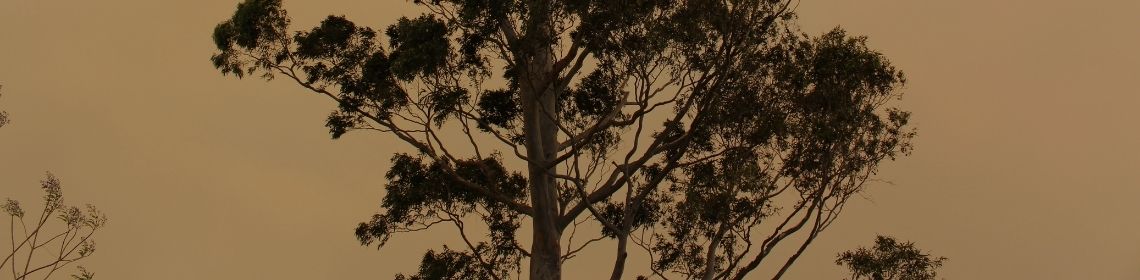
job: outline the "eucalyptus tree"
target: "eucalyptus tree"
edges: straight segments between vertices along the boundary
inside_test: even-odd
[[[232,17],[215,26],[213,38],[219,51],[210,59],[223,74],[285,79],[338,104],[326,120],[333,139],[355,130],[370,130],[391,135],[410,150],[393,156],[381,212],[359,225],[355,232],[362,244],[383,246],[391,236],[449,223],[458,229],[466,247],[427,251],[418,272],[398,279],[505,279],[527,267],[530,279],[560,279],[564,262],[598,239],[614,238],[612,279],[623,276],[630,247],[643,248],[651,258],[649,269],[654,275],[709,279],[742,279],[772,258],[776,244],[794,239],[797,244],[774,265],[773,277],[780,278],[815,238],[835,220],[850,197],[860,192],[882,161],[908,152],[914,131],[906,125],[910,114],[891,106],[905,80],[883,55],[867,47],[865,37],[849,36],[841,28],[813,37],[798,31],[792,0],[644,0],[622,1],[572,0],[454,0],[414,1],[424,13],[399,19],[381,32],[333,14],[309,30],[293,31],[281,0],[247,0],[239,4]],[[592,238],[572,244],[579,224],[602,229]],[[465,234],[473,220],[490,231],[481,239]],[[530,231],[529,247],[519,240],[519,230]]]
[[[876,237],[876,241],[872,248],[862,247],[840,253],[835,264],[844,266],[851,271],[851,280],[865,279],[870,280],[934,280],[937,276],[937,269],[941,267],[947,258],[943,257],[935,257],[917,248],[913,242],[899,242],[894,237],[880,235]]]

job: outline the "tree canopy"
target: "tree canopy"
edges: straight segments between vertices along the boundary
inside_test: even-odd
[[[908,153],[915,130],[907,126],[910,113],[891,106],[906,78],[881,54],[867,47],[867,37],[851,36],[840,27],[815,37],[798,30],[792,0],[647,0],[625,1],[575,0],[451,0],[415,1],[424,14],[401,18],[381,32],[352,22],[345,16],[331,15],[309,30],[295,31],[281,0],[246,0],[239,4],[232,17],[215,26],[213,38],[218,50],[210,59],[223,74],[285,79],[338,104],[326,121],[333,139],[355,130],[383,132],[412,150],[393,155],[381,211],[355,228],[361,244],[382,246],[395,235],[449,224],[459,229],[466,248],[438,248],[425,252],[419,271],[396,279],[508,279],[526,268],[530,279],[560,279],[562,265],[584,247],[604,238],[616,239],[612,279],[622,278],[631,243],[649,253],[648,274],[703,279],[743,279],[764,263],[775,262],[771,277],[780,278],[819,234],[835,221],[850,198],[860,192],[882,162]],[[579,225],[592,225],[601,230],[585,242],[573,243]],[[489,231],[488,236],[468,236],[465,230],[475,220]],[[773,257],[778,244],[794,240],[789,256]],[[518,240],[519,230],[532,234],[529,247]]]
[[[943,257],[934,257],[916,248],[913,242],[900,242],[889,236],[876,236],[875,245],[870,249],[861,247],[854,250],[847,251],[839,254],[836,264],[847,267],[852,273],[852,280],[864,279],[873,280],[932,280],[937,278],[937,270],[947,258]]]

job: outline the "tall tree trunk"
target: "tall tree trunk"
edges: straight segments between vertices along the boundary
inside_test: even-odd
[[[561,279],[561,249],[560,245],[561,233],[557,225],[558,216],[557,193],[555,182],[549,172],[554,170],[547,170],[533,162],[529,168],[532,202],[535,212],[533,223],[533,241],[531,250],[530,279],[553,280]],[[545,140],[545,135],[527,136],[528,142],[536,140]],[[537,151],[533,146],[550,146],[527,143],[528,151]],[[540,125],[534,125],[533,131],[545,131],[546,126]],[[548,159],[552,157],[544,156],[539,158]],[[537,123],[547,123],[541,120]],[[532,161],[537,157],[531,156]],[[527,153],[533,155],[538,153]],[[543,112],[533,112],[539,114]]]
[[[524,103],[524,128],[526,132],[526,143],[527,153],[530,160],[528,164],[532,204],[535,212],[533,218],[533,241],[531,251],[530,279],[555,280],[560,279],[561,265],[561,251],[560,246],[561,232],[557,224],[559,216],[558,210],[557,187],[553,174],[555,167],[547,168],[548,162],[554,158],[557,151],[556,124],[552,118],[557,115],[554,109],[557,90],[546,87],[528,90],[524,84],[522,92]],[[542,75],[528,75],[528,80],[544,84]],[[538,62],[545,65],[531,65],[540,68],[550,69],[550,63]]]
[[[554,55],[550,41],[551,35],[551,17],[548,0],[532,0],[529,6],[528,18],[524,24],[525,31],[521,61],[515,65],[524,67],[521,74],[520,85],[527,155],[529,159],[528,166],[532,205],[534,210],[533,223],[533,241],[531,250],[530,279],[543,280],[561,280],[561,230],[558,226],[559,214],[558,190],[554,175],[556,167],[548,162],[555,158],[558,151],[557,132],[557,99],[562,90],[553,86],[557,76],[554,67]]]
[[[527,135],[527,155],[530,159],[529,164],[531,205],[535,207],[534,238],[530,250],[530,279],[543,280],[562,280],[562,249],[561,245],[562,233],[557,224],[559,217],[557,194],[557,185],[554,179],[555,167],[547,163],[555,158],[557,151],[557,131],[555,103],[561,90],[552,88],[553,66],[554,61],[549,44],[532,36],[531,40],[536,41],[526,62],[527,70],[520,85],[523,103],[523,125]],[[537,27],[538,32],[531,30],[530,34],[544,34],[545,27]],[[542,26],[547,24],[531,22],[531,26]]]

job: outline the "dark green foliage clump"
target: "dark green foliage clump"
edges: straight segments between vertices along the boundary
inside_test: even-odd
[[[375,37],[375,33],[368,29],[364,29],[358,30],[354,23],[341,16],[329,16],[318,26],[306,33],[299,34],[294,38],[298,45],[296,53],[299,57],[306,58],[329,58],[337,56],[341,51],[341,47],[352,43],[356,36],[361,36],[361,39],[369,41]]]
[[[435,124],[439,127],[447,120],[454,117],[458,117],[462,106],[469,103],[470,95],[466,88],[454,87],[442,88],[428,96],[428,102],[431,106],[433,112],[432,119]]]
[[[934,257],[916,248],[913,242],[897,242],[892,236],[876,236],[875,245],[870,249],[861,247],[854,250],[844,252],[839,254],[836,264],[847,267],[852,273],[852,280],[864,279],[873,280],[932,280],[937,278],[937,269],[941,267],[947,258],[943,257]]]
[[[451,250],[445,246],[442,251],[438,253],[433,250],[429,250],[422,258],[421,265],[417,274],[410,276],[400,274],[395,277],[396,280],[450,280],[471,279],[488,280],[493,278],[480,272],[483,268],[478,266],[478,261],[477,257],[465,252]]]
[[[266,45],[272,45],[286,39],[286,31],[289,21],[286,13],[281,7],[281,0],[253,0],[243,2],[239,4],[232,18],[217,25],[214,30],[213,37],[215,44],[223,52],[213,56],[212,60],[215,66],[225,74],[232,73],[240,77],[264,67],[272,67],[272,60],[258,61],[254,63],[242,63],[241,54],[233,51],[234,47],[258,51],[262,55],[271,55],[272,50],[268,49]]]
[[[429,75],[437,72],[446,62],[450,49],[450,42],[447,37],[448,33],[445,23],[432,16],[425,15],[414,19],[402,18],[394,25],[388,28],[386,32],[389,38],[390,46],[393,50],[391,54],[391,71],[399,78],[403,80],[411,80],[418,75]]]
[[[596,119],[600,118],[613,110],[617,106],[622,93],[620,89],[620,80],[616,77],[611,76],[605,71],[593,71],[589,75],[585,76],[576,89],[572,90],[569,95],[573,103],[572,106],[564,105],[564,114],[578,114]]]
[[[659,208],[662,203],[661,201],[651,200],[639,203],[627,212],[627,206],[622,203],[607,203],[601,210],[601,216],[610,221],[624,221],[626,213],[632,213],[632,217],[630,220],[630,228],[637,229],[656,223],[661,217],[662,213]],[[608,227],[602,227],[602,236],[613,238],[617,237],[619,233]],[[658,200],[664,200],[669,198],[655,198]]]
[[[504,207],[500,203],[458,186],[462,182],[456,182],[442,172],[443,167],[437,164],[427,164],[420,158],[404,154],[398,154],[392,158],[392,167],[385,176],[390,180],[382,205],[388,212],[384,215],[379,215],[370,222],[358,228],[358,236],[363,243],[370,243],[376,240],[385,241],[391,227],[401,225],[410,225],[422,220],[434,218],[440,207],[449,211],[474,211],[474,207],[482,207],[491,210]],[[481,161],[462,161],[457,163],[456,170],[459,176],[471,183],[486,184],[496,191],[510,195],[514,199],[523,199],[526,180],[519,174],[510,174],[495,160],[488,159]]]
[[[510,211],[506,205],[458,185],[465,184],[477,184],[485,186],[514,200],[521,200],[525,198],[526,179],[517,173],[510,173],[494,158],[457,161],[454,167],[457,176],[467,182],[459,182],[448,176],[444,166],[424,162],[422,158],[404,154],[398,154],[392,158],[392,166],[386,176],[390,182],[386,188],[387,192],[381,205],[387,213],[374,215],[370,221],[360,224],[356,230],[356,236],[363,245],[377,242],[381,248],[392,234],[425,229],[431,225],[442,222],[453,222],[463,226],[461,218],[469,214],[479,214],[490,232],[490,242],[475,243],[473,252],[459,252],[446,249],[438,254],[429,252],[421,269],[421,279],[461,279],[457,275],[503,275],[516,268],[521,257],[515,233],[519,227],[520,214]],[[478,273],[468,274],[453,274],[456,266],[471,266],[462,271]],[[470,263],[475,259],[483,259],[486,263]],[[448,263],[430,263],[426,261],[443,261]],[[434,278],[442,275],[449,275],[443,278]]]
[[[507,90],[488,90],[482,95],[478,102],[478,113],[483,117],[480,121],[480,128],[486,130],[490,129],[487,125],[492,125],[505,128],[513,128],[515,121],[518,116],[518,105],[515,99],[515,92]]]
[[[333,138],[338,138],[349,130],[360,127],[371,116],[386,116],[393,110],[407,105],[408,94],[398,85],[393,68],[393,61],[377,44],[377,33],[370,28],[357,26],[343,16],[329,16],[313,29],[289,37],[287,30],[290,21],[279,0],[259,0],[244,2],[238,6],[233,18],[220,24],[215,28],[214,41],[221,52],[212,57],[215,66],[225,74],[234,74],[240,77],[257,72],[266,78],[272,78],[276,74],[286,74],[307,88],[337,98],[340,109],[329,115],[327,123]]]

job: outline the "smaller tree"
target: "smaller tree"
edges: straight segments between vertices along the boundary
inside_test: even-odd
[[[29,225],[24,212],[18,201],[9,199],[1,206],[9,216],[9,238],[10,249],[0,264],[0,275],[5,275],[10,272],[14,280],[23,280],[33,276],[37,278],[48,279],[57,271],[67,266],[92,255],[95,249],[94,233],[105,225],[107,221],[106,216],[90,204],[82,208],[64,205],[61,182],[49,172],[40,184],[45,193],[43,212]],[[91,280],[94,274],[89,272],[82,266],[77,266],[78,274],[72,275],[76,280]],[[64,224],[60,225],[49,223],[53,216]]]
[[[9,121],[8,115],[6,111],[0,110],[0,127],[2,127],[8,123]],[[3,85],[0,85],[0,89],[2,89]],[[1,94],[0,94],[1,97],[3,95]]]
[[[893,237],[878,235],[874,247],[870,249],[861,247],[854,250],[844,252],[839,254],[835,264],[845,266],[851,270],[852,276],[851,280],[867,279],[874,280],[930,280],[935,279],[937,270],[947,258],[943,257],[933,257],[915,247],[913,242],[898,242]]]

